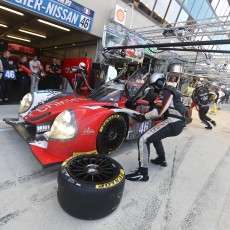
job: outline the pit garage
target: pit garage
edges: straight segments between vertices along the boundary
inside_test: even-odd
[[[63,60],[67,58],[88,58],[95,59],[98,39],[98,37],[90,33],[93,22],[94,11],[91,10],[79,4],[73,4],[72,8],[68,7],[68,5],[62,4],[57,1],[52,2],[40,1],[1,1],[0,10],[0,49],[1,55],[4,49],[10,50],[11,54],[11,58],[14,62],[14,65],[18,63],[21,55],[24,54],[28,57],[28,62],[36,54],[41,62],[45,71],[47,65],[51,62],[52,58],[56,58],[59,64],[63,67]],[[18,103],[17,96],[19,81],[14,81],[12,93],[10,99],[11,103]]]

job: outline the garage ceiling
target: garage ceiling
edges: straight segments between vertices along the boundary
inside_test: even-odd
[[[66,25],[59,25],[70,29],[70,31],[65,31],[42,23],[38,21],[39,18],[48,21],[52,23],[57,24],[57,22],[53,22],[43,18],[29,13],[23,12],[21,10],[17,10],[25,15],[24,16],[16,15],[18,14],[11,13],[0,8],[0,23],[8,26],[5,28],[0,26],[0,39],[4,40],[23,45],[30,46],[36,48],[40,48],[45,49],[43,48],[51,49],[56,46],[60,47],[61,46],[65,46],[72,45],[73,43],[79,46],[84,45],[88,43],[96,43],[97,37],[85,32],[72,28],[71,28]],[[47,36],[44,38],[39,37],[29,34],[18,31],[20,29],[26,30],[34,33],[41,34]],[[16,37],[25,38],[31,40],[31,42],[22,41],[7,37],[7,35],[18,36]],[[5,6],[9,8],[13,8],[1,3],[0,6]]]

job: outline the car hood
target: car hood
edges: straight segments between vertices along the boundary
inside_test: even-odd
[[[73,95],[71,96],[67,96],[38,106],[38,107],[23,118],[26,122],[33,124],[37,124],[45,122],[49,122],[55,119],[59,114],[65,110],[70,109],[76,109],[77,107],[88,106],[111,106],[111,102],[103,102],[95,101],[91,99],[88,99],[82,96],[77,96]]]

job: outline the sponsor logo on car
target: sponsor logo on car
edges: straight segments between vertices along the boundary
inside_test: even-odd
[[[82,135],[94,135],[95,134],[95,130],[94,130],[89,127],[87,128],[82,129]]]

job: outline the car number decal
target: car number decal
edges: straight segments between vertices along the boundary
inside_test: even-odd
[[[151,128],[151,121],[145,121],[141,123],[139,123],[138,128],[138,135],[141,135]]]

